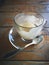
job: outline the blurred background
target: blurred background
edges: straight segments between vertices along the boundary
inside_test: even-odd
[[[8,33],[12,26],[13,27],[14,23],[13,19],[15,15],[22,12],[31,11],[31,12],[36,11],[39,12],[47,20],[46,28],[48,28],[48,31],[49,31],[49,0],[0,0],[0,65],[49,65],[49,63],[45,63],[45,62],[39,62],[39,63],[37,62],[35,63],[35,62],[31,62],[31,61],[4,61],[4,60],[2,60],[2,56],[7,53],[8,51],[11,51],[11,50],[16,49],[14,47],[13,48],[8,39]],[[48,61],[49,57],[47,56],[44,58],[47,59]],[[35,57],[36,60],[36,57]],[[47,52],[47,53],[49,53]],[[48,49],[49,50],[49,49]],[[48,54],[49,55],[49,54]]]

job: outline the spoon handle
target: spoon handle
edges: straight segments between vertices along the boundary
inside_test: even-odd
[[[6,59],[11,57],[16,54],[22,51],[24,51],[22,50],[26,48],[31,45],[33,44],[31,43],[26,45],[21,49],[19,49],[12,51],[9,52],[5,55],[2,57]]]
[[[4,55],[3,58],[7,59],[8,58],[9,58],[15,54],[21,51],[20,49],[16,49],[18,50],[11,51]]]

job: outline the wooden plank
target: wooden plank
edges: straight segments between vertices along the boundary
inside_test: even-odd
[[[36,10],[36,12],[39,8],[39,11],[44,13],[45,11],[45,13],[48,12],[49,12],[49,5],[43,5],[39,4],[35,5],[34,4],[28,5],[24,4],[26,5],[5,5],[0,8],[0,13],[1,13],[5,12],[3,13],[8,12],[6,13],[10,12],[8,13],[15,12],[19,12],[28,11],[32,11]]]
[[[32,10],[32,12],[35,8],[36,9],[35,5],[5,5],[7,6],[3,6],[0,10],[0,12],[10,12],[8,13],[13,12],[18,12],[21,11],[19,12],[24,11],[30,10],[28,11]],[[42,7],[42,5],[37,5],[37,7],[40,6]]]
[[[44,61],[46,62],[44,62],[40,61],[42,62],[38,61],[18,61],[14,60],[16,61],[0,61],[0,65],[8,65],[6,64],[11,65],[49,65],[49,62]]]
[[[22,52],[18,54],[11,58],[10,60],[45,60],[45,58],[41,56],[34,54],[36,53],[28,52]]]
[[[48,2],[49,0],[13,0],[15,1],[11,0],[5,0],[5,4],[7,5],[7,4],[11,5],[9,4],[24,4],[22,5],[26,4],[37,3],[39,4],[43,2]]]

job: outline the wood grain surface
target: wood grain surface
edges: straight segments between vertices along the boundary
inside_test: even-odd
[[[49,0],[3,0],[5,1],[1,0],[3,1],[0,5],[0,60],[4,60],[6,58],[3,58],[4,55],[11,51],[17,50],[11,45],[10,41],[9,43],[8,35],[11,28],[12,28],[14,24],[14,20],[13,20],[15,15],[16,15],[22,12],[25,12],[29,11],[33,12],[34,11],[38,11],[37,8],[38,8],[40,13],[47,13],[48,14],[47,17],[49,14],[49,10],[47,11],[46,12],[45,7],[47,5],[49,5]],[[24,64],[27,63],[25,64],[29,65],[31,64],[32,65],[32,62],[34,60],[40,61],[39,60],[43,61],[41,60],[45,61],[49,61],[49,27],[45,29],[48,30],[48,34],[45,35],[44,38],[43,42],[39,44],[34,46],[34,45],[31,46],[25,49],[21,52],[12,56],[13,57],[8,58],[8,60],[17,60],[22,64],[26,65]],[[27,61],[26,63],[25,61],[26,59]],[[29,64],[29,60],[31,60],[30,62]],[[19,61],[23,61],[24,62],[21,62]],[[17,64],[19,65],[18,61]],[[49,64],[48,62],[47,65]],[[44,10],[42,10],[43,8]],[[44,63],[42,64],[44,65]]]

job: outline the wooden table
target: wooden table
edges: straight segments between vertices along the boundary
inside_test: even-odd
[[[49,9],[48,11],[42,9],[45,9],[45,5],[47,5],[48,5],[49,5],[49,2],[48,4],[47,4],[48,0],[20,0],[22,1],[18,0],[7,0],[9,1],[5,0],[6,1],[1,0],[3,1],[1,5],[0,3],[0,58],[1,61],[0,62],[1,62],[1,64],[3,60],[3,62],[3,63],[7,64],[6,63],[13,64],[13,62],[17,65],[21,65],[19,64],[23,65],[21,64],[27,65],[25,64],[29,65],[32,64],[36,64],[37,62],[37,65],[41,63],[41,64],[45,64],[43,63],[46,62],[48,63],[44,63],[47,64],[49,63],[46,61],[49,61],[49,31],[49,26],[45,27],[45,29],[48,30],[48,33],[46,30],[46,34],[44,35],[44,39],[41,43],[37,45],[33,45],[25,49],[19,53],[14,55],[7,59],[3,58],[3,56],[7,54],[9,52],[16,50],[11,44],[9,41],[8,37],[9,31],[12,27],[13,27],[14,23],[13,19],[15,15],[22,12],[31,11],[31,12],[36,10],[40,12],[41,13],[46,13],[48,17],[49,13]],[[16,61],[11,61],[11,63],[10,62],[9,60],[13,60],[14,60]],[[8,60],[7,62],[4,62],[6,60]],[[36,7],[39,9],[34,8]],[[35,52],[32,51],[36,50],[35,51]],[[35,46],[35,50],[34,48]]]

